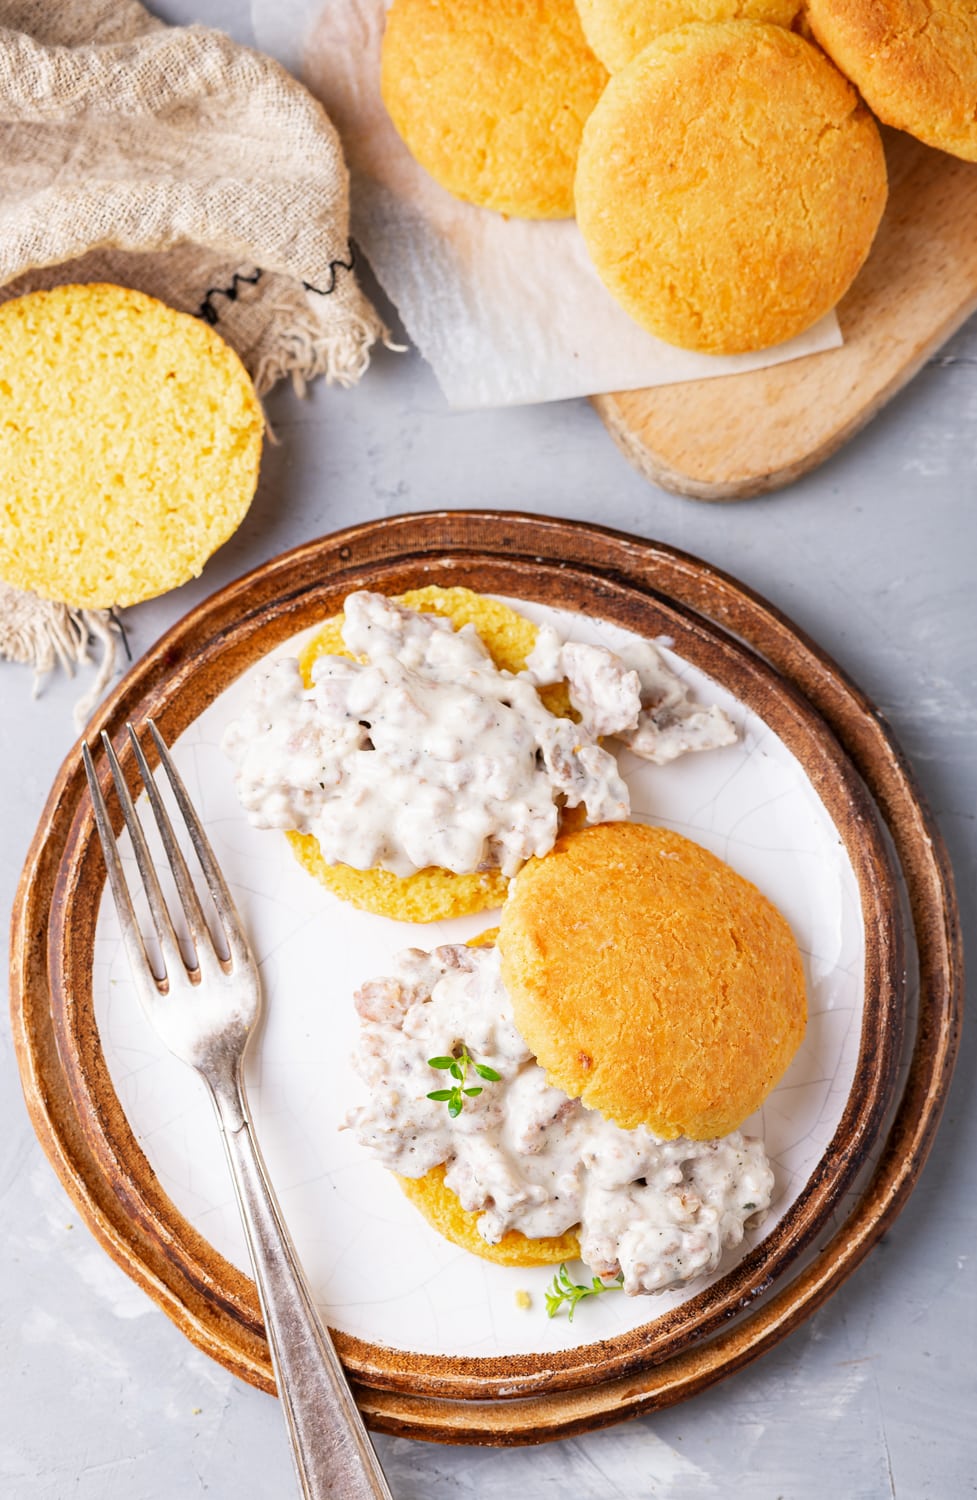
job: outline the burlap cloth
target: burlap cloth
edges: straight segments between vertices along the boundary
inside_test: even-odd
[[[109,281],[144,291],[213,324],[242,357],[261,395],[286,374],[301,388],[315,375],[347,386],[360,378],[383,327],[356,284],[348,238],[348,178],[337,134],[319,104],[276,63],[205,27],[170,28],[133,0],[0,0],[0,300],[66,282]],[[116,668],[117,628],[111,616],[50,603],[0,584],[0,657],[32,664],[36,673],[89,660],[89,647],[98,642],[102,655],[98,678],[75,714],[82,722]]]

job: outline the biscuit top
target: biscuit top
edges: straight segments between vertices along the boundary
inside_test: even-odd
[[[868,252],[886,200],[885,162],[877,127],[849,83],[817,48],[779,26],[741,21],[687,25],[661,36],[612,78],[584,129],[576,180],[577,218],[591,258],[608,289],[637,322],[665,341],[706,353],[738,353],[778,344],[810,326],[834,305],[853,279]]]
[[[800,8],[800,0],[576,0],[585,35],[593,51],[612,73],[620,70],[657,37],[680,26],[694,22],[717,22],[733,20],[752,20],[790,27]]]
[[[582,127],[606,81],[608,74],[586,43],[573,0],[482,0],[476,5],[460,5],[444,0],[395,0],[387,16],[382,52],[381,83],[382,98],[397,130],[416,160],[447,190],[466,201],[510,215],[532,218],[557,218],[573,216],[573,178]]]
[[[67,285],[12,300],[0,306],[0,470],[4,477],[4,505],[0,514],[0,576],[11,584],[72,605],[96,608],[126,605],[157,595],[199,574],[207,558],[232,533],[248,510],[257,482],[264,419],[251,382],[236,353],[202,320],[180,313],[141,293],[110,285]]]
[[[499,941],[503,975],[517,1025],[553,1085],[626,1129],[644,1125],[661,1137],[713,1138],[737,1129],[782,1077],[802,1038],[806,1023],[806,997],[800,952],[784,917],[754,886],[706,850],[668,829],[628,823],[601,826],[561,837],[551,854],[524,867],[513,884],[502,916]]]
[[[972,0],[943,0],[936,6],[928,0],[809,0],[807,15],[813,34],[844,73],[854,82],[873,111],[885,123],[904,130],[931,145],[970,160],[977,160],[977,9]]]

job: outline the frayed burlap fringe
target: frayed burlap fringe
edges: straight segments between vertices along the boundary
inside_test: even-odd
[[[73,716],[76,730],[81,731],[117,669],[122,634],[120,624],[109,611],[80,610],[21,591],[0,582],[0,658],[31,666],[34,671],[34,697],[38,696],[44,677],[59,666],[73,677],[77,667],[92,664],[92,648],[100,648],[101,657],[95,679],[89,689],[76,703]]]
[[[387,333],[356,281],[348,235],[348,177],[336,131],[319,104],[276,63],[204,27],[170,28],[153,18],[136,0],[0,0],[0,259],[0,301],[67,282],[112,282],[150,294],[214,326],[241,357],[261,396],[287,376],[300,393],[317,376],[344,387],[356,383],[368,365],[372,345]],[[89,713],[117,666],[118,629],[108,613],[72,610],[5,587],[0,590],[0,657],[33,665],[37,682],[58,663],[70,672],[88,660],[92,640],[101,651],[97,680],[77,710]]]

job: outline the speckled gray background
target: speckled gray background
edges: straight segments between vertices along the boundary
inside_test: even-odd
[[[974,937],[977,789],[977,327],[972,322],[862,436],[821,469],[778,496],[720,508],[658,492],[631,471],[586,403],[467,415],[450,414],[419,357],[383,353],[355,392],[317,389],[306,403],[278,390],[268,408],[281,445],[267,450],[259,496],[241,530],[191,586],[128,613],[133,649],[142,653],[171,622],[209,592],[283,548],[356,520],[433,507],[491,505],[599,521],[680,546],[727,569],[774,601],[836,657],[883,709],[910,756],[951,849],[967,935]],[[763,1360],[692,1402],[618,1429],[537,1449],[477,1450],[378,1440],[397,1500],[508,1500],[720,1500],[961,1500],[977,1490],[977,1115],[973,1095],[975,1039],[968,1029],[937,1146],[909,1206],[869,1260],[817,1315]],[[220,1500],[277,1500],[294,1492],[277,1403],[240,1383],[191,1347],[94,1244],[39,1151],[23,1106],[7,1027],[0,1032],[0,1212],[2,1216],[0,1492],[14,1500],[175,1500],[206,1493]],[[71,743],[72,684],[53,680],[34,706],[26,670],[0,668],[0,907],[9,911],[22,861],[51,780]],[[166,0],[156,8],[169,20],[201,19],[250,40],[247,0]]]

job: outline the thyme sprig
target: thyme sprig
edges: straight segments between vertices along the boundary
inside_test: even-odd
[[[481,1086],[466,1086],[469,1067],[481,1079],[492,1082],[500,1081],[501,1075],[489,1066],[475,1062],[468,1050],[466,1044],[462,1043],[460,1052],[456,1051],[454,1055],[434,1057],[428,1060],[428,1066],[438,1070],[447,1071],[455,1081],[453,1087],[432,1091],[426,1097],[437,1102],[447,1102],[449,1116],[454,1119],[462,1112],[465,1098],[478,1096],[483,1091]]]
[[[613,1282],[606,1282],[594,1275],[591,1285],[575,1283],[570,1279],[566,1264],[562,1263],[554,1278],[551,1286],[545,1293],[547,1316],[551,1318],[557,1316],[566,1303],[568,1320],[572,1323],[575,1310],[579,1302],[589,1297],[596,1296],[609,1291],[617,1290],[623,1288],[623,1275],[619,1275]]]

